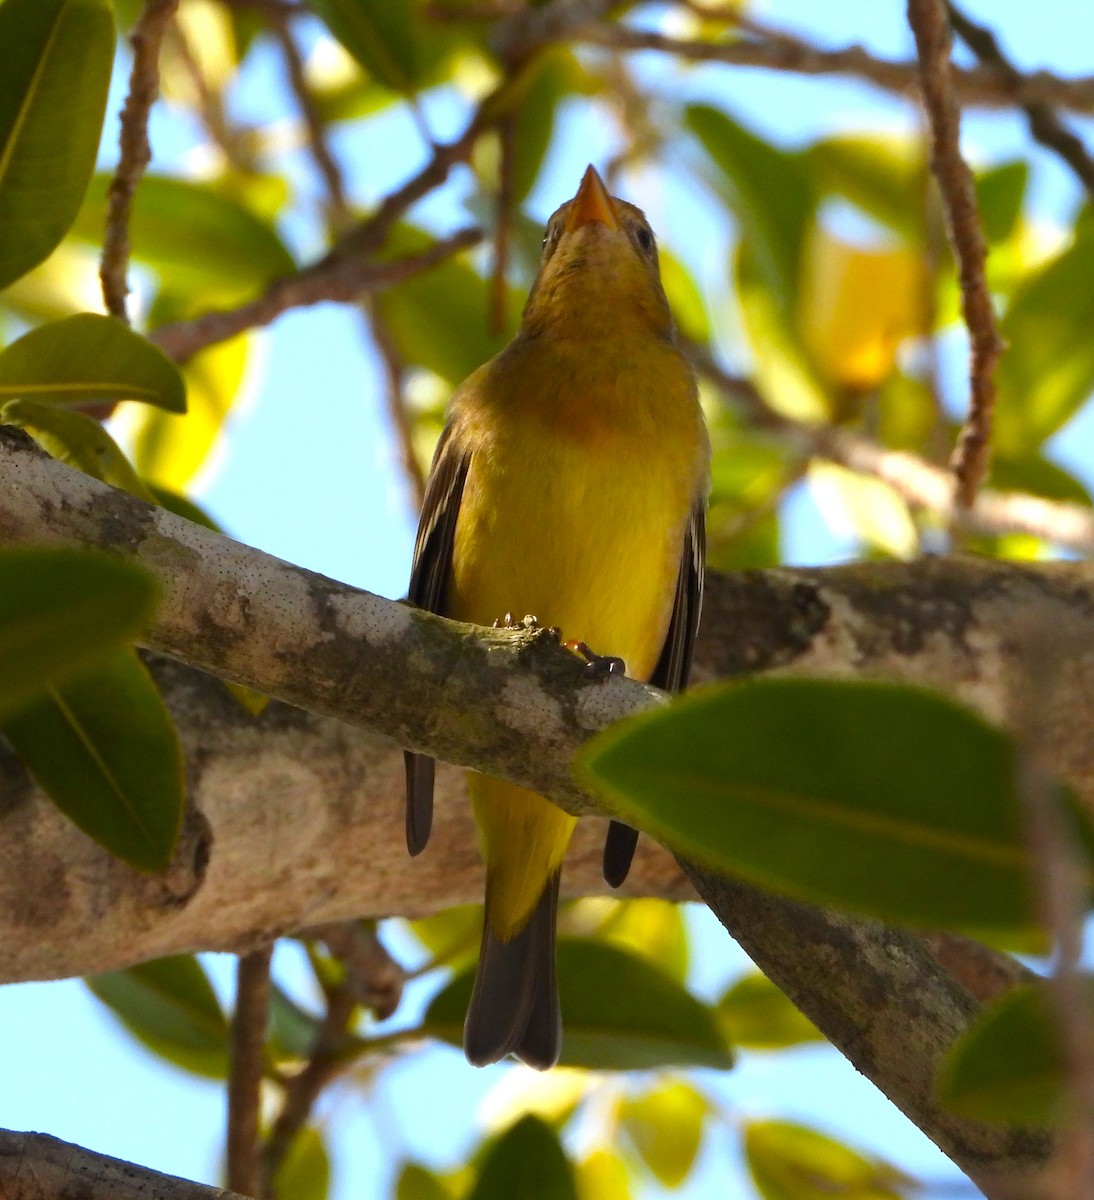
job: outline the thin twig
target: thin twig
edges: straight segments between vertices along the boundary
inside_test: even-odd
[[[491,331],[499,335],[505,330],[507,315],[507,279],[514,201],[514,160],[516,129],[513,115],[509,114],[499,122],[499,173],[495,209],[494,254],[490,284],[490,309],[489,320]]]
[[[177,9],[178,0],[147,0],[130,38],[133,54],[128,93],[120,116],[119,159],[108,193],[108,211],[99,271],[105,307],[110,314],[128,322],[126,299],[128,293],[129,225],[133,199],[140,177],[152,158],[147,126],[150,110],[159,93],[159,52],[165,29]]]
[[[419,512],[425,496],[425,474],[415,449],[412,422],[408,411],[404,388],[406,370],[404,362],[384,321],[371,298],[366,297],[364,308],[370,332],[384,371],[386,406],[398,449],[400,466],[409,485],[415,512]]]
[[[357,1003],[351,987],[343,985],[328,991],[327,1010],[317,1029],[308,1062],[286,1085],[282,1106],[275,1119],[262,1154],[262,1175],[265,1191],[269,1192],[274,1177],[297,1135],[306,1125],[315,1103],[326,1086],[350,1064],[336,1053],[345,1035]]]
[[[262,295],[236,308],[208,313],[194,319],[165,325],[150,335],[152,341],[178,362],[185,361],[204,348],[252,328],[266,325],[288,310],[331,300],[350,301],[367,292],[393,286],[437,264],[453,254],[478,243],[483,235],[477,228],[465,228],[418,254],[385,262],[365,261],[330,255],[296,274],[274,281]]]
[[[676,37],[613,23],[586,24],[560,27],[552,40],[575,42],[630,51],[653,50],[696,62],[711,62],[804,75],[849,75],[900,95],[913,95],[917,80],[916,63],[879,59],[857,44],[834,50],[823,49],[787,34],[722,41]],[[1005,109],[1016,104],[1041,102],[1083,113],[1094,112],[1094,76],[1064,78],[1042,70],[1010,79],[997,70],[984,68],[955,69],[954,82],[963,104]]]
[[[951,242],[958,262],[963,316],[970,336],[971,350],[969,411],[951,462],[957,486],[957,501],[963,508],[971,507],[988,468],[995,392],[993,369],[1005,346],[997,331],[991,296],[985,276],[986,246],[978,210],[973,175],[960,152],[960,112],[953,89],[950,56],[951,38],[944,0],[908,0],[907,13],[917,44],[922,94],[931,129],[931,165],[943,199]]]
[[[308,931],[308,936],[322,940],[330,952],[342,962],[346,972],[346,984],[359,1004],[370,1009],[378,1020],[384,1020],[393,1015],[401,999],[403,988],[408,976],[402,965],[393,958],[381,941],[375,921],[349,921],[324,926]]]
[[[1094,199],[1094,161],[1081,139],[1063,124],[1051,105],[1042,100],[1022,102],[1021,106],[1026,114],[1031,135],[1039,143],[1054,152],[1070,167],[1090,196]],[[1003,52],[994,34],[988,29],[975,23],[962,13],[951,0],[947,0],[947,9],[952,28],[981,62],[994,68],[1011,81],[1021,80],[1021,74]]]
[[[264,1070],[264,1053],[268,1006],[270,964],[273,946],[267,946],[240,957],[237,968],[236,1004],[231,1027],[231,1064],[228,1084],[227,1165],[227,1181],[229,1189],[254,1197],[263,1196],[259,1136],[261,1087]]]
[[[344,231],[349,219],[349,207],[347,201],[343,174],[331,151],[327,140],[326,129],[315,104],[314,97],[308,85],[304,60],[284,15],[274,16],[271,24],[272,32],[280,47],[290,85],[306,128],[308,144],[312,159],[322,179],[329,199],[328,220],[337,234]]]

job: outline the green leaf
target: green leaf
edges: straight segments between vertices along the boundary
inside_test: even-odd
[[[776,1050],[806,1043],[825,1041],[823,1035],[766,976],[757,971],[742,977],[729,988],[718,1003],[717,1011],[729,1038],[737,1047],[753,1050]]]
[[[712,1010],[691,995],[684,987],[643,958],[599,941],[560,938],[556,952],[564,1032],[560,1065],[602,1070],[651,1069],[664,1066],[702,1066],[725,1070],[732,1066],[732,1055]],[[464,1017],[471,993],[475,970],[470,969],[456,976],[430,1003],[423,1025],[424,1031],[460,1047]]]
[[[718,170],[718,179],[740,223],[743,240],[747,242],[766,281],[785,311],[791,311],[797,292],[802,243],[813,216],[816,200],[808,170],[801,158],[774,147],[729,118],[725,113],[705,105],[688,106],[684,121],[697,137]]]
[[[997,399],[994,442],[1000,455],[1018,459],[1028,454],[1071,419],[1094,389],[1094,339],[1089,334],[1094,325],[1094,229],[1078,236],[1070,248],[1018,285],[999,329],[1008,346],[996,371]]]
[[[673,1081],[640,1095],[627,1097],[621,1102],[619,1112],[622,1126],[650,1170],[665,1187],[676,1188],[684,1182],[693,1167],[701,1144],[704,1126],[710,1107],[705,1098],[690,1085],[681,1081]]]
[[[660,271],[665,290],[676,325],[683,337],[704,346],[711,338],[711,327],[703,296],[698,284],[686,266],[669,250],[662,246],[659,252]]]
[[[419,53],[414,18],[414,0],[312,0],[311,7],[327,24],[331,32],[375,80],[392,90],[408,94],[413,92],[420,77]]]
[[[0,422],[24,429],[54,458],[150,503],[154,502],[152,494],[144,485],[123,453],[100,423],[83,413],[31,402],[13,401],[0,407]]]
[[[516,1196],[522,1200],[578,1200],[573,1170],[557,1136],[548,1124],[530,1114],[522,1118],[486,1147],[474,1185],[467,1196],[467,1200],[513,1200]]]
[[[1020,218],[1029,175],[1029,167],[1025,161],[1017,160],[995,166],[978,174],[976,178],[976,195],[985,236],[989,243],[1001,243],[1009,238]]]
[[[1032,872],[1016,781],[1016,750],[1011,738],[952,701],[921,690],[882,683],[786,678],[715,686],[612,728],[590,742],[579,765],[590,782],[606,794],[615,814],[697,861],[799,899],[851,909],[893,921],[969,931],[1026,931],[1035,925]]]
[[[1043,498],[1089,506],[1092,502],[1090,493],[1080,480],[1041,453],[1036,451],[1021,458],[1015,459],[996,454],[992,456],[990,480],[991,487],[1001,490],[1024,491]]]
[[[195,956],[183,955],[156,960],[123,970],[109,972],[89,977],[85,981],[92,993],[112,1010],[130,1033],[155,1054],[195,1074],[220,1079],[227,1078],[229,1057],[229,1024],[203,968]]]
[[[0,352],[0,404],[11,398],[65,406],[133,399],[178,414],[186,411],[186,390],[178,367],[157,347],[114,317],[83,313],[32,330]]]
[[[90,550],[7,547],[0,549],[0,720],[49,688],[99,663],[139,635],[151,620],[160,590],[152,577],[138,567]]]
[[[606,941],[654,962],[657,966],[682,984],[686,981],[689,955],[688,939],[682,906],[678,904],[652,897],[618,900],[602,897],[577,902],[579,914],[583,905],[591,906],[593,913],[603,912],[604,916],[593,929],[574,929],[577,934],[595,933],[596,939]]]
[[[293,1139],[287,1154],[275,1171],[271,1183],[270,1194],[288,1200],[325,1200],[329,1192],[331,1168],[329,1155],[321,1132],[312,1126],[305,1126]]]
[[[6,0],[0,7],[0,288],[7,285],[48,256],[72,224],[94,168],[116,46],[110,0]]]
[[[318,1019],[303,1009],[275,982],[271,982],[269,996],[269,1037],[270,1047],[278,1058],[297,1062],[305,1060],[314,1048],[319,1026]]]
[[[414,1162],[405,1162],[399,1172],[395,1190],[395,1200],[454,1200],[457,1193],[447,1186],[444,1180],[421,1164]]]
[[[939,1076],[939,1098],[949,1110],[971,1119],[1013,1124],[1047,1126],[1058,1124],[1066,1111],[1067,1063],[1050,999],[1044,986],[1022,986],[1009,991],[999,1002],[987,1009],[950,1049]]]
[[[134,651],[116,652],[107,664],[57,686],[4,721],[3,731],[33,777],[67,817],[113,854],[143,871],[160,871],[169,863],[177,840],[184,804],[183,757],[175,730],[154,682]]]
[[[505,332],[493,333],[489,326],[488,285],[463,256],[453,256],[437,266],[383,292],[376,298],[377,308],[400,356],[411,365],[427,368],[454,387],[505,346],[515,327],[522,300],[514,289],[509,289],[509,308],[511,319]],[[434,241],[426,233],[408,226],[400,226],[389,241],[390,250],[399,256],[421,252]]]
[[[535,185],[552,140],[558,107],[563,98],[572,91],[581,69],[571,51],[562,47],[554,47],[541,54],[530,64],[521,86],[522,94],[513,112],[513,162],[512,179],[513,197],[516,204],[521,204]]]
[[[576,1181],[581,1200],[631,1200],[630,1182],[626,1165],[621,1156],[603,1145],[598,1145],[584,1158],[575,1164]]]
[[[851,1148],[812,1129],[783,1121],[749,1121],[744,1127],[744,1149],[751,1177],[763,1200],[861,1200],[898,1200],[907,1195],[909,1187],[919,1188],[918,1184],[887,1163],[866,1158]]]
[[[271,224],[237,199],[215,190],[213,186],[164,176],[144,175],[136,192],[129,232],[133,258],[154,268],[175,296],[187,299],[171,316],[178,319],[209,309],[211,304],[226,305],[247,299],[277,278],[294,273],[295,262]],[[93,181],[73,229],[74,236],[97,245],[101,240],[106,214],[110,176],[98,175]]]
[[[814,143],[802,153],[819,190],[841,196],[875,219],[917,241],[922,238],[927,184],[927,165],[920,139],[893,134],[839,133]]]

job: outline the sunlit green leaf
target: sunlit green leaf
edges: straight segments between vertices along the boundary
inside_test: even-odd
[[[688,106],[684,121],[697,137],[718,170],[717,181],[722,185],[758,265],[780,306],[789,311],[797,294],[802,243],[815,209],[815,196],[806,164],[798,157],[781,150],[747,130],[724,113],[707,105]]]
[[[565,933],[583,937],[593,936],[651,960],[661,969],[682,983],[686,980],[688,968],[688,940],[683,911],[680,905],[656,898],[619,899],[611,897],[586,897],[564,907],[559,916],[560,927]]]
[[[681,260],[662,245],[659,252],[661,276],[677,328],[683,337],[704,346],[711,338],[711,326],[702,293],[694,277]]]
[[[1040,452],[1034,451],[1018,459],[999,454],[992,455],[990,485],[996,489],[1029,492],[1049,499],[1084,505],[1091,505],[1091,494],[1085,485],[1076,477]]]
[[[420,55],[414,17],[414,0],[311,0],[311,6],[326,23],[333,34],[376,80],[392,90],[409,94],[414,91],[420,75]]]
[[[119,647],[141,633],[151,619],[159,591],[153,579],[138,567],[90,550],[7,547],[0,549],[0,718],[11,714],[49,686],[56,685],[116,653]]]
[[[0,7],[0,288],[5,286],[48,256],[74,220],[95,163],[116,45],[110,0],[6,0]]]
[[[630,1200],[632,1194],[626,1165],[621,1157],[608,1147],[601,1145],[594,1149],[584,1158],[574,1164],[578,1194],[581,1200]]]
[[[153,502],[152,494],[143,484],[121,450],[99,422],[80,412],[33,402],[13,401],[0,406],[0,422],[24,429],[53,457],[100,480],[149,502]]]
[[[784,1121],[769,1120],[747,1122],[743,1132],[745,1155],[752,1180],[764,1200],[865,1200],[902,1200],[920,1189],[917,1183],[885,1162],[867,1158],[847,1146],[812,1129]]]
[[[727,1070],[732,1064],[732,1055],[712,1010],[647,960],[611,945],[591,940],[559,938],[557,959],[564,1032],[560,1065],[596,1069],[650,1069],[663,1066],[705,1066]],[[425,1031],[456,1046],[461,1045],[464,1017],[471,992],[474,973],[472,968],[456,976],[431,1002],[424,1023]]]
[[[917,241],[922,238],[927,196],[927,166],[921,139],[887,134],[850,132],[836,134],[818,141],[802,153],[818,189],[844,198],[877,220]]]
[[[808,1018],[762,973],[753,972],[743,976],[728,989],[718,1003],[717,1010],[729,1037],[735,1046],[752,1050],[774,1050],[811,1042],[824,1042],[824,1037]]]
[[[1024,986],[1012,990],[980,1016],[950,1049],[939,1077],[939,1097],[948,1109],[971,1119],[1023,1125],[1052,1125],[1058,1123],[1066,1111],[1067,1061],[1053,1007],[1044,987]]]
[[[1025,842],[1013,740],[970,711],[930,692],[880,683],[788,678],[716,685],[619,725],[594,739],[582,757],[583,773],[609,800],[616,814],[684,854],[717,869],[805,900],[850,908],[886,919],[965,930],[1025,930],[1035,926],[1030,854]]]
[[[313,1126],[305,1126],[294,1138],[285,1157],[274,1172],[271,1182],[270,1193],[286,1200],[325,1200],[329,1192],[331,1169],[330,1160],[322,1133]]]
[[[1025,457],[1071,418],[1094,389],[1094,339],[1089,334],[1094,325],[1094,230],[1078,236],[1073,245],[1044,267],[1026,278],[1016,289],[999,328],[1008,345],[996,371],[997,399],[994,437],[999,453],[1012,458]]]
[[[682,1081],[671,1081],[639,1095],[625,1097],[620,1106],[619,1113],[622,1126],[649,1169],[666,1188],[677,1188],[686,1179],[696,1160],[702,1139],[704,1126],[710,1107],[705,1098],[690,1085]]]
[[[486,1147],[474,1185],[467,1195],[467,1200],[537,1200],[578,1200],[572,1167],[554,1131],[544,1122],[533,1116],[524,1116]]]
[[[436,963],[457,968],[477,959],[481,936],[482,922],[482,904],[470,904],[453,906],[427,917],[415,919],[408,923],[413,934],[422,944]]]
[[[227,1078],[229,1054],[228,1022],[202,966],[194,956],[184,955],[156,960],[123,970],[109,972],[87,978],[85,982],[98,999],[110,1007],[132,1035],[159,1056],[195,1074],[217,1078]]]
[[[134,651],[116,652],[107,663],[54,687],[4,721],[3,732],[31,774],[56,805],[87,834],[124,861],[145,871],[161,871],[169,862],[177,840],[184,803],[183,763],[177,735],[155,684]]]
[[[438,1174],[419,1163],[407,1162],[400,1168],[395,1187],[395,1200],[455,1200],[463,1195],[465,1189],[451,1186],[451,1180]]]

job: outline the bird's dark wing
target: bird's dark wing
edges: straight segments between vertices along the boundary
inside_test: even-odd
[[[415,545],[408,600],[427,611],[438,613],[442,611],[451,563],[456,525],[471,454],[457,448],[451,424],[445,427],[438,444],[426,490]],[[434,760],[428,756],[407,751],[404,755],[406,771],[406,839],[410,855],[418,855],[427,845],[432,823],[434,776]]]
[[[649,682],[667,691],[676,692],[685,688],[689,676],[702,605],[705,570],[705,496],[693,507],[686,530],[672,613],[663,649]],[[603,875],[610,886],[617,887],[625,880],[633,858],[638,832],[624,823],[612,820],[609,826],[603,857]]]

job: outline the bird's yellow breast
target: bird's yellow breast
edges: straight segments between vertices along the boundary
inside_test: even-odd
[[[486,624],[508,612],[560,627],[565,638],[585,640],[596,652],[622,657],[634,677],[648,678],[660,654],[670,616],[688,514],[705,485],[706,441],[691,373],[673,347],[644,338],[629,355],[625,344],[614,346],[611,361],[598,360],[594,349],[570,339],[557,346],[517,343],[469,380],[454,401],[454,417],[465,423],[472,456],[457,523],[447,613],[457,619]]]

